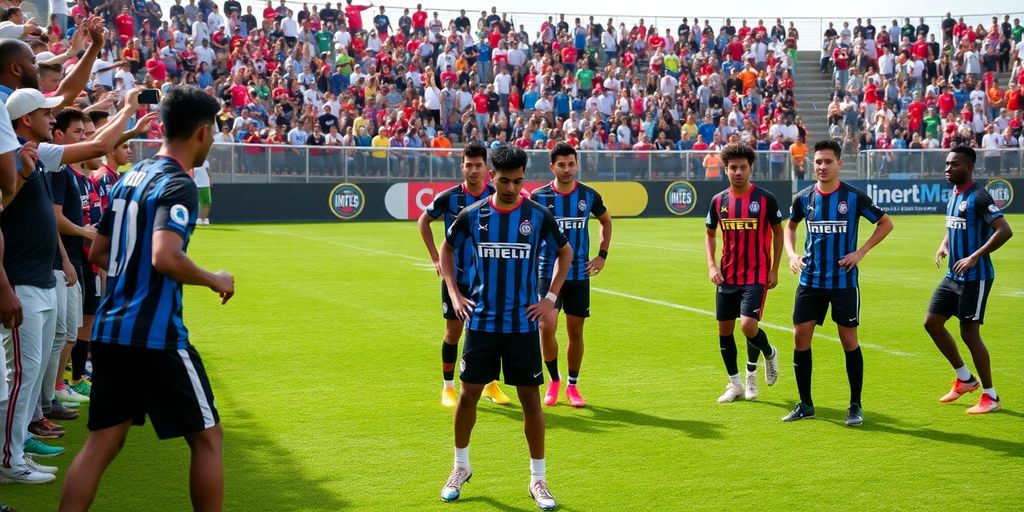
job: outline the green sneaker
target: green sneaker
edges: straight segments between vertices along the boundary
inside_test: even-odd
[[[73,390],[83,396],[90,397],[91,395],[91,387],[86,380],[82,379],[76,384],[66,384]]]
[[[39,458],[48,458],[57,456],[63,454],[65,450],[64,448],[55,446],[48,445],[32,437],[28,437],[24,445],[24,452],[29,455]]]

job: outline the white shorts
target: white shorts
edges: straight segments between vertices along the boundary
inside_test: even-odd
[[[74,287],[67,287],[64,271],[54,270],[54,274],[57,281],[56,291],[57,299],[57,320],[55,334],[55,339],[62,337],[67,341],[75,341],[78,337],[78,330],[83,324],[82,293],[81,283],[77,281]]]

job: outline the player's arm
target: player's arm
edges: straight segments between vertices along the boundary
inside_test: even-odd
[[[78,279],[77,273],[69,258],[65,248],[60,237],[59,231],[55,231],[53,236],[56,236],[58,249],[62,262],[62,270],[65,275],[65,282],[67,287],[74,287]]]
[[[956,262],[953,269],[957,275],[962,275],[975,266],[981,258],[997,250],[1009,240],[1013,235],[1012,231],[1005,217],[1000,216],[993,219],[990,224],[994,231],[987,241],[976,251],[972,254]]]
[[[455,259],[455,250],[462,247],[466,243],[469,232],[468,210],[463,210],[456,218],[446,234],[445,240],[442,244],[440,251],[440,271],[449,292],[453,307],[458,318],[464,320],[468,319],[476,305],[473,301],[463,296],[459,289],[456,276]]]
[[[147,133],[149,130],[153,122],[158,120],[159,114],[157,111],[151,111],[141,118],[135,125],[133,129],[124,131],[114,145],[115,148],[127,142],[131,139],[138,137]]]
[[[192,261],[183,250],[184,240],[181,235],[174,231],[165,229],[153,232],[152,264],[155,270],[181,284],[206,286],[219,294],[223,305],[234,295],[234,277],[226,271],[221,271],[214,273],[204,270]]]
[[[711,227],[706,229],[705,246],[705,250],[708,267],[709,278],[716,286],[721,285],[724,281],[724,277],[716,261],[717,230]]]
[[[16,295],[3,266],[0,263],[0,324],[9,329],[17,328],[22,323],[23,317],[23,310],[20,301]],[[4,247],[4,242],[2,234],[0,232],[0,262],[2,262]]]
[[[935,264],[937,268],[941,268],[941,261],[946,258],[949,254],[949,234],[947,230],[939,246],[935,255]]]
[[[142,88],[135,88],[126,95],[125,106],[114,115],[107,124],[97,131],[92,140],[63,146],[63,154],[61,158],[61,163],[76,163],[100,157],[112,151],[123,135],[128,122],[138,110],[139,105],[137,100]]]
[[[430,223],[435,219],[425,211],[424,211],[417,220],[417,225],[422,239],[426,247],[432,263],[438,276],[442,275],[441,271],[440,258]]]
[[[104,37],[104,27],[102,18],[93,16],[79,26],[79,30],[87,30],[91,42],[84,55],[69,73],[60,83],[53,95],[63,97],[63,101],[56,111],[72,104],[83,90],[91,74],[94,63],[103,45]]]
[[[796,247],[796,232],[798,224],[804,218],[805,214],[803,203],[804,196],[798,195],[793,198],[790,210],[790,218],[786,226],[784,233],[784,245],[789,261],[789,267],[792,273],[796,274],[802,271],[806,264],[804,255],[797,252]]]
[[[567,277],[572,262],[573,252],[566,238],[561,232],[553,215],[549,212],[545,211],[542,228],[541,239],[549,247],[558,247],[556,254],[556,261],[553,268],[553,273],[548,294],[541,300],[527,307],[527,316],[532,322],[549,314],[554,308],[554,304]]]
[[[839,260],[839,266],[848,271],[852,270],[867,254],[874,247],[888,236],[892,231],[894,227],[890,217],[884,213],[875,225],[875,229],[870,238],[866,241],[862,247]]]
[[[778,285],[779,279],[779,270],[783,248],[784,238],[782,223],[780,222],[771,226],[773,234],[772,243],[772,265],[768,275],[768,289],[773,289]]]
[[[606,209],[605,212],[597,217],[597,219],[601,226],[599,252],[597,257],[589,261],[585,269],[586,275],[591,276],[595,275],[604,269],[606,261],[612,233],[612,220],[609,212]]]

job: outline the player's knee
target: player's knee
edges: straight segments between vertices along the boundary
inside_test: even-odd
[[[944,327],[945,321],[942,317],[932,314],[928,314],[925,318],[923,325],[926,330],[930,333],[940,331]]]
[[[759,323],[756,319],[750,318],[743,318],[741,321],[741,329],[743,333],[747,338],[751,338],[755,337],[758,333],[759,329]]]

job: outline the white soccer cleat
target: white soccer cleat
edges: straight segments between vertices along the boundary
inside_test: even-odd
[[[0,481],[11,483],[38,484],[48,483],[56,479],[56,475],[32,470],[29,466],[25,464],[8,468],[0,467]]]
[[[530,495],[534,500],[539,509],[544,510],[554,510],[557,506],[556,500],[554,499],[549,490],[545,480],[537,480],[530,485],[529,490]]]
[[[80,394],[75,391],[69,386],[65,385],[62,389],[55,389],[54,396],[57,400],[67,403],[74,403],[81,404],[90,402],[90,398]]]
[[[461,488],[464,483],[469,481],[472,475],[471,468],[455,467],[452,471],[441,492],[441,499],[446,502],[455,501],[459,499],[461,495]]]
[[[756,400],[759,391],[757,381],[757,372],[747,373],[746,380],[746,387],[744,393],[744,398],[749,401]]]
[[[778,362],[779,352],[773,348],[774,354],[772,358],[765,357],[765,374],[766,384],[769,386],[773,386],[776,382],[778,378]]]
[[[730,382],[726,387],[724,393],[717,398],[718,403],[728,403],[733,401],[737,398],[744,395],[744,389],[742,385],[737,384],[733,384]]]
[[[24,458],[28,468],[36,472],[50,474],[56,474],[59,468],[54,466],[50,466],[41,464],[37,462],[29,456],[26,455]]]

